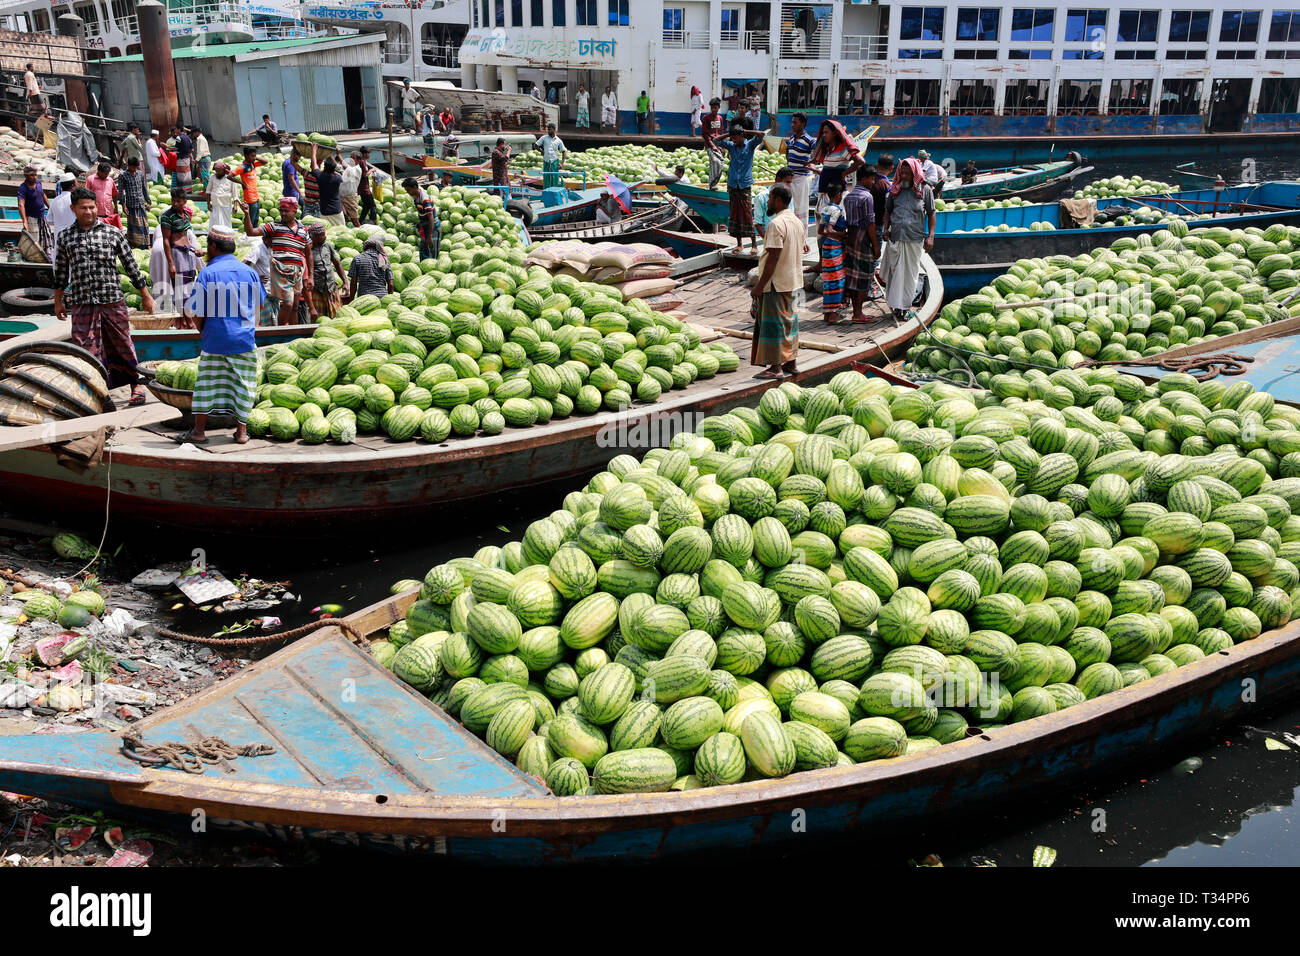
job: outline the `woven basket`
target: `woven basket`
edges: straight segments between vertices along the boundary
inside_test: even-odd
[[[129,315],[129,321],[132,328],[139,330],[161,330],[170,328],[174,320],[173,315],[152,315],[145,313]]]
[[[156,368],[159,362],[148,362],[139,364],[138,370],[144,378],[146,386],[160,402],[169,405],[189,414],[192,410],[193,391],[182,390],[160,385],[156,380]]]

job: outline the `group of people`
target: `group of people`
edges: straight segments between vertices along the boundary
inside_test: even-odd
[[[617,96],[610,86],[606,86],[601,97],[600,129],[616,129],[618,124],[618,107]],[[590,94],[583,84],[578,84],[575,100],[575,124],[577,128],[590,128]],[[645,110],[648,115],[648,99],[644,90],[638,102],[638,122],[642,122],[641,113],[642,100],[645,100]]]

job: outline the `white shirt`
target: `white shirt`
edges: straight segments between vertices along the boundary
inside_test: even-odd
[[[402,91],[401,97],[404,107],[413,110],[419,105],[420,101],[418,92],[414,88],[404,87]]]
[[[602,101],[601,99],[602,109],[606,110],[613,109],[617,109],[617,99],[615,94],[611,92],[602,95]]]
[[[361,176],[361,170],[359,166],[353,165],[346,165],[341,172],[341,181],[339,189],[340,198],[352,198],[358,195]]]
[[[922,175],[928,184],[935,186],[941,181],[946,178],[943,168],[936,164],[932,160],[928,159],[921,164]]]
[[[261,238],[256,238],[253,242],[245,262],[257,272],[264,283],[268,282],[270,277],[270,257],[269,252]]]
[[[587,109],[589,104],[589,93],[584,90],[577,93],[576,100],[576,104],[579,109]]]
[[[151,137],[145,142],[146,173],[151,180],[157,176],[165,174],[160,158],[160,148],[157,142]]]
[[[224,177],[212,176],[209,181],[209,197],[210,226],[220,226],[228,229],[232,227],[232,212],[235,198],[242,193],[242,187],[228,174]]]
[[[194,156],[196,160],[200,160],[211,155],[209,144],[205,136],[199,133],[194,141]]]
[[[702,94],[698,93],[692,95],[691,100],[691,108],[693,112],[702,112],[703,108],[703,101]]]
[[[36,77],[33,71],[29,70],[24,73],[24,79],[26,90],[29,96],[39,94],[40,88]]]
[[[49,214],[51,228],[56,238],[65,229],[75,224],[76,218],[71,207],[71,190],[65,190],[49,202]]]

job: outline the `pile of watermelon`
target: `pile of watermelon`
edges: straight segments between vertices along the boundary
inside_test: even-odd
[[[1165,231],[1117,239],[1111,246],[1074,257],[1061,255],[1021,260],[979,292],[947,304],[908,354],[921,369],[942,370],[966,360],[983,386],[991,375],[1013,368],[1073,368],[1089,357],[1103,361],[1134,360],[1300,315],[1300,227],[1280,225],[1245,230],[1214,226],[1189,229],[1184,221],[1175,219]],[[1049,299],[1052,305],[1028,304]]]
[[[726,344],[701,345],[699,333],[675,317],[653,311],[642,299],[623,300],[618,289],[522,266],[523,250],[476,247],[452,251],[453,268],[443,273],[404,263],[415,275],[400,292],[382,299],[365,295],[319,326],[312,336],[262,349],[257,402],[247,421],[251,436],[312,443],[351,443],[358,433],[381,433],[396,441],[442,442],[450,436],[499,435],[508,427],[521,428],[567,416],[625,409],[635,402],[655,403],[663,392],[739,368],[739,356]],[[159,383],[192,388],[194,363],[162,363],[157,370]]]
[[[1097,180],[1074,192],[1073,199],[1092,198],[1105,198],[1142,195],[1156,195],[1174,191],[1175,187],[1171,184],[1159,181],[1148,180],[1138,176],[1128,177],[1116,176],[1110,178]]]
[[[680,147],[670,151],[651,145],[627,145],[605,146],[567,153],[563,165],[564,172],[571,174],[585,173],[588,188],[602,186],[605,174],[614,174],[630,185],[644,181],[652,182],[662,174],[655,171],[656,165],[667,174],[671,174],[675,166],[680,164],[686,168],[692,183],[707,186],[708,172],[708,155],[701,147]],[[753,175],[756,181],[771,181],[779,168],[785,165],[785,157],[760,149],[754,155]],[[512,157],[511,166],[516,172],[535,171],[540,168],[539,153],[524,150]],[[728,163],[724,155],[724,181]]]
[[[1157,387],[1107,368],[1000,374],[981,392],[934,381],[914,390],[848,371],[811,390],[784,382],[752,406],[711,418],[640,459],[624,454],[517,540],[433,567],[422,581],[397,582],[395,591],[419,586],[419,600],[374,648],[375,657],[558,795],[693,789],[911,754],[1077,705],[1193,663],[1289,621],[1300,586],[1300,412],[1249,386],[1167,375]]]

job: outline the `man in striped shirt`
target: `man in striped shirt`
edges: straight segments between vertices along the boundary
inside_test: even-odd
[[[807,116],[802,112],[796,112],[791,117],[791,134],[782,145],[781,152],[786,155],[786,164],[794,174],[792,189],[793,198],[791,209],[799,220],[806,223],[808,219],[813,171],[810,167],[811,155],[815,145],[814,138],[806,132]]]
[[[279,204],[280,220],[257,226],[246,217],[244,223],[246,236],[261,238],[269,253],[270,269],[267,298],[263,306],[262,317],[263,324],[271,324],[271,320],[277,318],[280,325],[295,324],[300,296],[306,301],[312,320],[316,318],[316,308],[309,295],[301,295],[313,291],[314,257],[310,238],[306,229],[298,220],[298,201],[292,197],[282,197]]]

